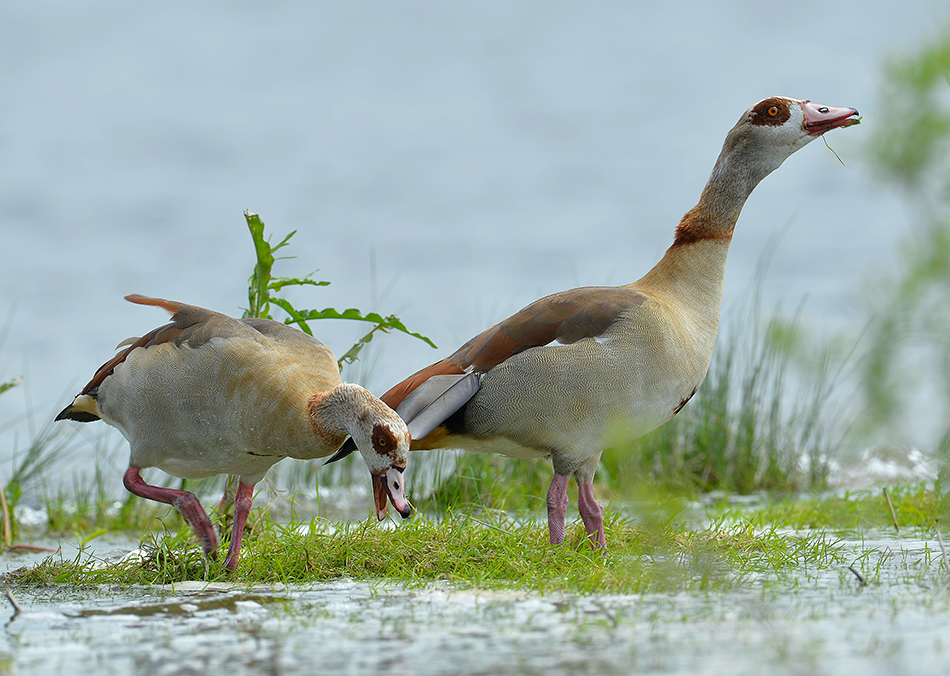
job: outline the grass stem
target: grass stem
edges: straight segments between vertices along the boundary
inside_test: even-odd
[[[890,513],[893,525],[894,525],[896,532],[900,533],[900,528],[897,519],[895,511],[886,486],[883,489],[884,498],[885,496]]]
[[[5,548],[9,548],[12,543],[12,532],[11,517],[3,485],[0,483],[0,509],[2,509],[3,525],[3,540]]]
[[[855,575],[859,582],[862,587],[866,586],[867,584],[865,577],[852,565],[848,569]]]
[[[5,595],[8,600],[12,606],[14,610],[11,620],[15,619],[23,610],[14,597],[9,587],[5,587]]]
[[[935,529],[938,541],[942,554],[942,564],[944,568],[947,572],[950,572],[950,564],[948,564],[947,552],[939,527]]]

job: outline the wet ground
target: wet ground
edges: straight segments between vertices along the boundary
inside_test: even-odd
[[[400,674],[717,674],[950,674],[950,575],[942,567],[937,542],[885,535],[846,544],[869,583],[864,587],[846,565],[820,570],[804,566],[787,580],[755,579],[732,591],[626,595],[576,595],[460,590],[445,586],[410,589],[385,583],[372,584],[344,580],[296,587],[253,587],[185,582],[169,587],[118,588],[109,586],[14,589],[21,611],[15,614],[10,604],[0,645],[0,665],[10,673],[131,674]],[[36,553],[4,556],[7,571],[41,557]],[[98,548],[102,556],[120,556],[132,544],[102,542]],[[65,545],[62,556],[75,556],[76,550]]]

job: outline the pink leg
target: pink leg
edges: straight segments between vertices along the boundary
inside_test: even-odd
[[[192,493],[185,491],[148,485],[140,476],[140,468],[130,466],[124,476],[124,485],[131,493],[144,498],[171,505],[177,509],[185,520],[195,531],[205,555],[215,559],[218,539],[213,526],[198,500]]]
[[[565,522],[568,503],[567,488],[569,480],[569,476],[554,475],[546,496],[550,541],[552,545],[558,545],[564,542],[565,536]]]
[[[237,567],[244,527],[247,520],[252,503],[254,485],[239,481],[234,503],[235,507],[230,543],[225,564],[225,568],[230,571]]]
[[[225,484],[224,492],[218,506],[218,514],[224,516],[225,516],[228,505],[232,503],[235,497],[234,481],[238,478],[233,475],[228,475]]]
[[[592,483],[586,482],[578,482],[578,508],[591,542],[593,549],[606,549],[603,521],[603,507],[595,500]]]

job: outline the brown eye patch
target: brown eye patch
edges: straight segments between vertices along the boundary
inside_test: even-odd
[[[788,102],[779,98],[771,98],[758,103],[752,110],[750,122],[753,124],[758,125],[778,126],[785,123],[790,117],[790,112]]]
[[[372,437],[372,441],[374,450],[381,455],[390,456],[395,456],[395,450],[397,446],[397,442],[394,435],[388,427],[380,424],[374,426]]]

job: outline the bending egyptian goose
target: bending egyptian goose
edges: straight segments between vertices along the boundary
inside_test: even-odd
[[[215,557],[217,546],[215,529],[193,493],[146,484],[139,469],[153,466],[180,478],[194,479],[223,474],[239,475],[232,533],[225,566],[229,571],[237,565],[244,526],[251,506],[253,488],[271,466],[285,457],[304,459],[324,457],[339,449],[349,434],[361,452],[373,477],[377,518],[385,518],[388,498],[404,518],[412,511],[404,495],[403,478],[410,440],[406,425],[394,411],[362,387],[342,382],[332,350],[318,340],[281,322],[264,319],[235,319],[206,309],[166,300],[131,294],[125,298],[134,303],[163,307],[173,315],[170,323],[120,345],[129,346],[103,365],[79,395],[55,418],[87,422],[100,419],[117,428],[131,444],[130,465],[124,477],[124,486],[135,495],[173,505],[195,531],[206,555]]]
[[[625,419],[639,436],[665,423],[681,410],[705,378],[716,340],[728,249],[740,211],[755,186],[797,150],[829,130],[858,123],[854,108],[828,108],[804,100],[774,97],[759,102],[744,113],[728,135],[698,204],[681,219],[672,245],[656,266],[637,282],[619,287],[585,287],[557,293],[538,300],[470,340],[452,355],[416,373],[380,397],[406,420],[412,437],[412,449],[455,448],[527,458],[548,456],[553,460],[554,476],[546,496],[550,540],[554,545],[564,541],[569,476],[578,483],[578,507],[593,547],[605,547],[602,507],[595,501],[592,484],[610,420]],[[348,442],[331,461],[354,450]]]

